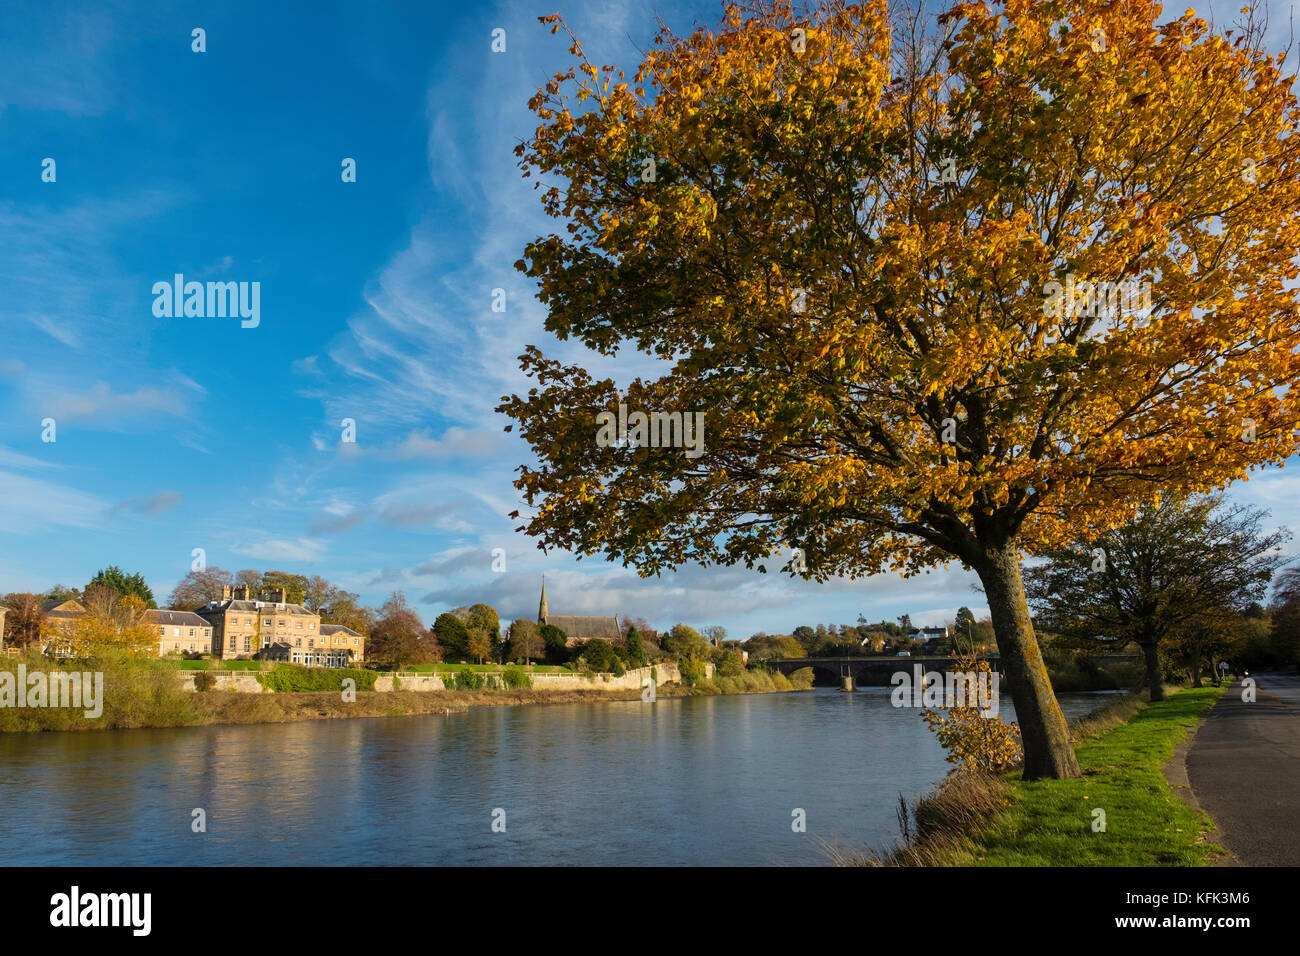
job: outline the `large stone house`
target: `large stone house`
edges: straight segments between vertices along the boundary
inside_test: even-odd
[[[343,627],[344,636],[336,625],[321,624],[319,615],[298,604],[287,602],[284,589],[264,590],[257,599],[251,598],[247,585],[224,586],[222,599],[210,602],[194,612],[213,626],[212,653],[222,659],[251,658],[255,655],[262,659],[321,666],[340,667],[364,658],[364,636]]]
[[[623,640],[623,635],[616,616],[553,615],[549,613],[545,583],[543,579],[538,618],[539,625],[549,624],[560,629],[567,637],[566,646],[572,647],[582,645],[594,638],[601,638],[612,644],[617,644]]]
[[[207,654],[212,653],[213,627],[206,619],[191,611],[164,610],[147,610],[144,616],[145,624],[157,629],[159,644],[158,655],[162,656],[186,652]]]

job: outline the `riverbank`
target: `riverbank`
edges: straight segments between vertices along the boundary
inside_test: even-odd
[[[528,675],[533,686],[487,686],[476,678],[474,687],[447,687],[449,675],[331,671],[282,665],[271,671],[212,672],[211,684],[196,685],[196,675],[205,671],[176,667],[174,661],[119,657],[58,664],[35,655],[0,663],[13,674],[21,662],[27,675],[60,671],[103,674],[102,687],[95,702],[82,701],[83,706],[0,706],[0,733],[185,727],[221,724],[281,723],[304,720],[390,717],[462,712],[475,707],[638,701],[644,698],[639,671],[617,678],[612,675],[544,674]],[[660,698],[712,695],[787,692],[808,687],[790,682],[783,675],[749,670],[736,677],[677,682],[677,665],[664,663],[645,670],[656,681],[654,695]],[[338,683],[343,673],[363,676],[346,694]]]
[[[1149,703],[1128,695],[1071,725],[1082,777],[1069,780],[1020,781],[1017,771],[997,776],[957,774],[945,779],[910,811],[903,846],[886,855],[852,859],[839,855],[836,862],[849,864],[907,866],[1206,866],[1224,851],[1206,838],[1215,825],[1205,813],[1190,807],[1177,797],[1162,772],[1178,744],[1202,721],[1223,692],[1221,687],[1178,690],[1163,701]]]

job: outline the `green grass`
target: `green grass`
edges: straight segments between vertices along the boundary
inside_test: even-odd
[[[1200,837],[1214,826],[1205,813],[1192,810],[1173,794],[1161,771],[1174,749],[1204,717],[1223,691],[1220,687],[1181,690],[1163,701],[1149,704],[1134,718],[1077,747],[1077,756],[1083,778],[1026,782],[1010,776],[1012,805],[995,817],[990,828],[973,838],[978,846],[969,860],[953,861],[967,865],[1012,866],[1205,866],[1220,849]],[[1092,832],[1095,808],[1105,810],[1106,832]]]

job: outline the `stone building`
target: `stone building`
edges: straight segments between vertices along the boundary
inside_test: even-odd
[[[284,589],[265,590],[256,599],[250,598],[248,585],[226,585],[221,600],[210,601],[195,612],[212,626],[212,654],[223,659],[250,658],[271,644],[284,643],[293,648],[315,648],[319,642],[320,616],[297,604],[286,602]]]
[[[538,618],[539,625],[549,624],[558,628],[566,634],[566,646],[570,647],[579,646],[594,638],[601,638],[612,644],[620,643],[624,638],[616,616],[555,615],[549,613],[545,583],[543,578]]]
[[[365,636],[354,630],[343,625],[322,623],[319,628],[324,647],[328,653],[336,654],[340,651],[345,651],[347,656],[350,660],[358,662],[364,660]]]
[[[144,622],[151,627],[156,628],[159,636],[159,656],[186,652],[210,654],[212,650],[213,626],[206,620],[193,612],[162,609],[145,611]]]

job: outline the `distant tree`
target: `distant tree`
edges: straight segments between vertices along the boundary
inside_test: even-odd
[[[904,633],[910,632],[913,626],[911,621],[910,614],[903,614],[897,618],[900,627]]]
[[[1048,628],[1078,641],[1109,637],[1109,647],[1133,643],[1142,650],[1151,700],[1163,700],[1163,680],[1159,656],[1160,646],[1204,615],[1246,606],[1265,593],[1273,573],[1282,563],[1281,544],[1291,536],[1283,529],[1266,533],[1261,524],[1267,513],[1258,508],[1227,504],[1220,495],[1193,497],[1168,494],[1157,503],[1143,502],[1132,519],[1092,540],[1079,540],[1045,553],[1047,562],[1023,572],[1028,598]]]
[[[9,609],[5,617],[3,638],[6,646],[23,647],[33,644],[39,646],[45,619],[42,596],[26,592],[17,592],[6,595],[2,603]]]
[[[285,592],[285,602],[290,603],[301,604],[305,601],[309,586],[309,581],[306,576],[278,571],[268,571],[263,574],[261,580],[261,590],[274,590],[283,588]]]
[[[634,627],[645,644],[658,644],[660,637],[660,632],[650,626],[644,617],[625,614],[620,617],[624,627]]]
[[[452,612],[443,612],[434,622],[433,631],[442,649],[444,660],[451,662],[464,662],[469,655],[469,633],[463,621]]]
[[[568,635],[555,625],[545,624],[540,626],[540,633],[544,643],[547,661],[552,664],[565,664],[571,656],[567,645]]]
[[[238,585],[243,585],[249,588],[249,593],[253,595],[259,594],[262,586],[262,572],[250,569],[245,569],[236,572],[234,583]]]
[[[782,658],[799,658],[808,657],[809,653],[802,643],[790,635],[770,635],[759,633],[746,640],[742,646],[750,654],[751,660],[758,661]]]
[[[677,623],[661,642],[664,652],[679,661],[692,660],[707,660],[709,656],[709,646],[703,635],[685,624]]]
[[[114,610],[121,595],[116,589],[104,584],[91,583],[84,590],[82,603],[92,617],[105,624],[112,625],[114,614]]]
[[[1271,603],[1271,626],[1268,630],[1268,663],[1281,665],[1300,662],[1300,567],[1291,567],[1279,573]],[[1246,608],[1244,616],[1257,620],[1266,616],[1263,608],[1251,607]]]
[[[533,620],[526,618],[519,618],[512,622],[508,631],[509,643],[509,653],[512,660],[527,663],[544,655],[545,647],[538,624]]]
[[[360,605],[358,594],[339,589],[331,595],[329,603],[319,611],[323,623],[337,624],[348,627],[363,635],[368,635],[378,617],[374,609]]]
[[[580,656],[592,670],[600,672],[609,672],[615,670],[617,659],[612,646],[609,642],[599,638],[593,638],[583,645]]]
[[[418,615],[407,603],[403,592],[396,590],[379,610],[378,617],[368,637],[366,655],[368,659],[382,665],[393,667],[416,663],[426,663],[436,658],[435,645],[431,640]],[[279,587],[279,583],[268,586]]]
[[[471,606],[467,609],[467,615],[465,622],[470,629],[479,628],[487,632],[490,637],[495,638],[499,636],[500,624],[498,612],[490,605],[479,603]]]
[[[56,603],[63,603],[69,600],[75,600],[80,601],[82,597],[82,593],[79,589],[67,587],[61,584],[57,584],[43,595],[43,601],[52,601]]]
[[[192,611],[205,605],[210,601],[221,600],[223,593],[223,588],[232,585],[235,579],[229,572],[212,565],[202,570],[192,570],[175,586],[168,598],[168,607],[172,609]]]
[[[716,647],[720,647],[727,637],[727,631],[725,627],[718,625],[711,625],[703,629],[703,633],[711,644]]]
[[[150,609],[158,607],[153,594],[142,574],[138,573],[128,575],[115,565],[113,565],[99,571],[88,584],[85,590],[98,586],[107,587],[122,596],[133,594],[139,596]]]
[[[477,663],[481,664],[492,654],[492,640],[489,631],[480,627],[470,628],[468,633],[467,648],[468,655],[476,659]]]
[[[626,649],[629,661],[635,666],[646,666],[648,659],[645,647],[638,632],[635,627],[628,627],[626,642]]]

